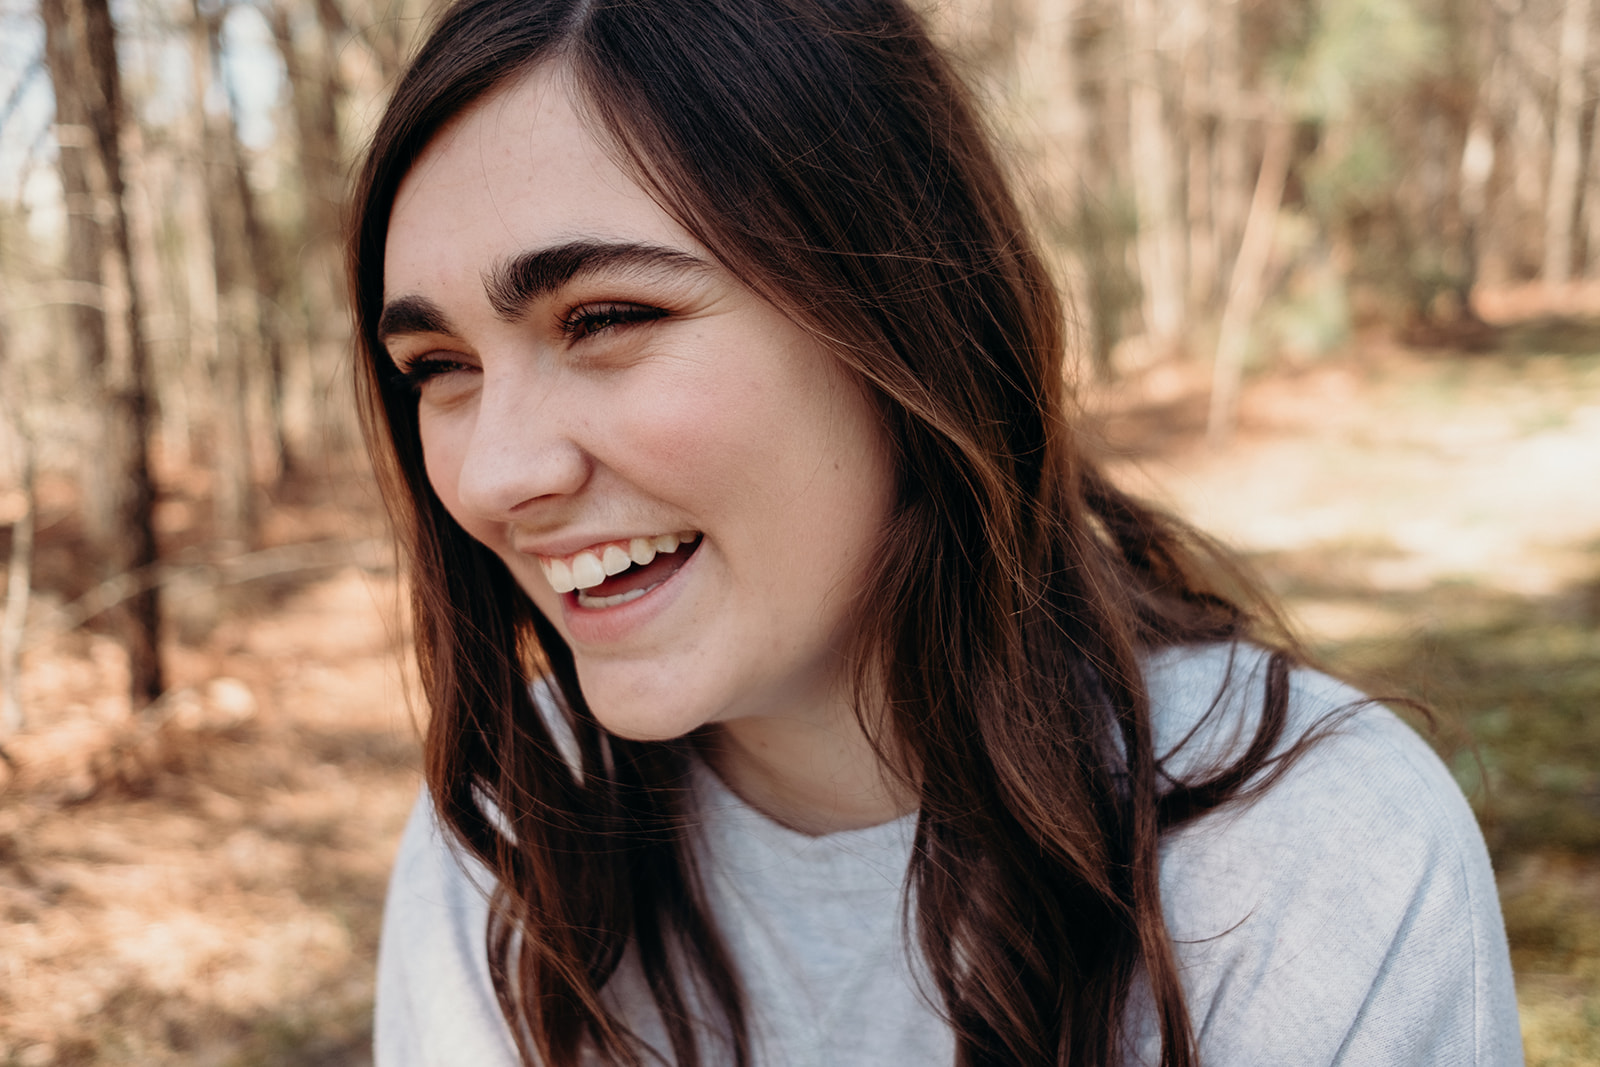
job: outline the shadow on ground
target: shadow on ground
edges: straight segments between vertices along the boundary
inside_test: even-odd
[[[1600,351],[1600,316],[1544,315],[1500,327],[1497,346],[1498,352],[1515,356],[1540,354],[1578,356],[1588,356]]]

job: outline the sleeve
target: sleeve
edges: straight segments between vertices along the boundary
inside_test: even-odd
[[[1523,1063],[1508,950],[1488,856],[1474,817],[1448,772],[1419,737],[1389,712],[1326,677],[1301,671],[1291,686],[1291,731],[1326,714],[1355,707],[1267,793],[1247,805],[1222,809],[1174,836],[1164,847],[1161,878],[1166,910],[1203,1064],[1243,1067],[1274,1065],[1496,1067]],[[1141,1059],[1154,1060],[1154,1035],[1144,1031],[1136,1042]],[[1247,686],[1242,700],[1260,699]]]
[[[427,793],[420,795],[406,826],[389,884],[379,948],[374,1029],[374,1067],[519,1067],[520,1063],[494,994],[487,965],[485,935],[491,878],[481,866],[454,851],[444,839]]]

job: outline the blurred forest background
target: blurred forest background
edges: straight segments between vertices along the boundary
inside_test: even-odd
[[[418,0],[0,0],[0,565],[7,566],[0,632],[0,1065],[368,1063],[371,975],[383,881],[418,776],[400,589],[350,411],[340,237],[345,182],[379,105],[428,15]],[[1074,374],[1119,476],[1230,539],[1263,570],[1326,662],[1381,693],[1418,695],[1438,709],[1434,739],[1478,807],[1496,860],[1514,953],[1530,1064],[1600,1063],[1600,14],[1589,0],[936,0],[927,7],[986,98],[1074,306]]]

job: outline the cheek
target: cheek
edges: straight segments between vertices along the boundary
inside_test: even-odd
[[[749,418],[739,385],[711,376],[677,375],[640,382],[638,388],[595,398],[591,411],[602,413],[590,424],[587,436],[601,461],[647,493],[690,506],[701,504],[737,478],[737,469],[749,465],[752,454],[762,448],[761,421]]]
[[[465,529],[476,537],[461,505],[459,487],[465,450],[449,430],[448,424],[434,418],[420,417],[419,422],[419,438],[422,447],[425,473],[434,492],[447,511]]]

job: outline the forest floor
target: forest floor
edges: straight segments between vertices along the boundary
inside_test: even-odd
[[[401,598],[371,491],[351,473],[313,478],[271,503],[261,549],[248,556],[204,538],[205,485],[174,477],[161,511],[170,555],[189,567],[169,591],[171,693],[157,713],[133,723],[122,691],[125,666],[112,643],[90,631],[50,632],[61,606],[85,591],[86,567],[63,488],[44,501],[34,633],[22,680],[29,726],[5,746],[15,764],[0,764],[0,1067],[100,1064],[272,1067],[367,1064],[374,955],[386,872],[419,780],[415,724],[397,654],[405,640]],[[1131,374],[1090,398],[1120,477],[1225,538],[1260,567],[1324,662],[1378,692],[1421,696],[1437,711],[1436,741],[1481,812],[1500,878],[1531,1065],[1560,1067],[1600,1062],[1600,490],[1600,317],[1508,305],[1482,351],[1421,350],[1373,340],[1337,357],[1252,378],[1230,443],[1206,445],[1203,368],[1174,363]]]

